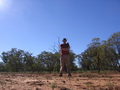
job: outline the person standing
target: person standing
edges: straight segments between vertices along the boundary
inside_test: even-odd
[[[60,56],[61,54],[60,61],[60,72],[59,76],[62,76],[63,72],[64,65],[66,65],[68,74],[68,76],[72,77],[71,76],[70,67],[69,56],[70,46],[68,42],[67,44],[67,39],[65,38],[63,38],[62,42],[64,43],[60,45]]]

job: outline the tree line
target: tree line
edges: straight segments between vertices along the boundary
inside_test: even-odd
[[[115,70],[120,72],[120,32],[115,32],[117,33],[113,33],[113,35],[112,35],[107,39],[109,40],[102,40],[99,38],[94,38],[90,44],[88,44],[88,47],[85,51],[78,55],[79,66],[80,64],[84,70],[97,70],[99,74],[101,70]]]
[[[107,40],[102,40],[99,38],[93,38],[92,41],[88,46],[86,50],[80,54],[76,54],[72,51],[70,51],[70,57],[71,71],[84,70],[88,70],[86,71],[93,70],[97,70],[99,74],[101,70],[115,70],[120,72],[120,32],[115,32],[117,33],[113,33]],[[59,60],[60,57],[59,50],[55,50],[55,52],[51,52],[45,51],[42,52],[36,56],[33,56],[33,54],[27,51],[21,50],[16,48],[12,48],[11,50],[6,52],[2,52],[0,56],[2,60],[2,62],[0,62],[0,71],[3,72],[22,72],[26,71],[39,72],[45,71],[50,72],[55,71],[59,72],[60,65]],[[77,62],[79,66],[79,67],[76,65],[75,61],[79,61]]]
[[[48,71],[48,72],[55,71],[59,71],[60,64],[59,61],[60,56],[58,52],[52,53],[54,52],[50,52],[44,51],[42,52],[36,56],[33,56],[31,52],[30,54],[27,50],[27,53],[26,51],[15,48],[13,48],[9,51],[5,52],[2,53],[1,57],[3,61],[3,62],[0,63],[0,71],[4,71],[17,72],[30,71],[35,72],[39,71],[37,72]],[[75,54],[72,52],[70,52],[70,61],[72,70],[76,70],[73,68],[77,68],[77,67],[74,62],[75,58]]]

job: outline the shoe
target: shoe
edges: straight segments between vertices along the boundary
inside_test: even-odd
[[[59,77],[62,77],[62,74],[59,74]]]
[[[68,77],[72,77],[72,75],[70,74],[68,74]]]

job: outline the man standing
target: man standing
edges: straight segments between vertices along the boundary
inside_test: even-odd
[[[60,45],[60,56],[61,54],[60,61],[60,72],[59,76],[62,76],[63,72],[64,64],[66,64],[68,75],[69,76],[71,76],[70,68],[69,55],[70,46],[69,43],[65,43],[67,42],[67,39],[65,38],[63,38],[62,42],[64,43]]]

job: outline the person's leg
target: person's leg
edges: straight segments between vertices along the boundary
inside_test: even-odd
[[[65,56],[61,55],[60,60],[60,75],[58,76],[62,76],[63,72],[64,64],[64,57]]]
[[[68,75],[69,76],[71,76],[70,65],[69,59],[69,55],[66,55],[65,60],[66,58],[65,62],[66,60],[66,64]]]

